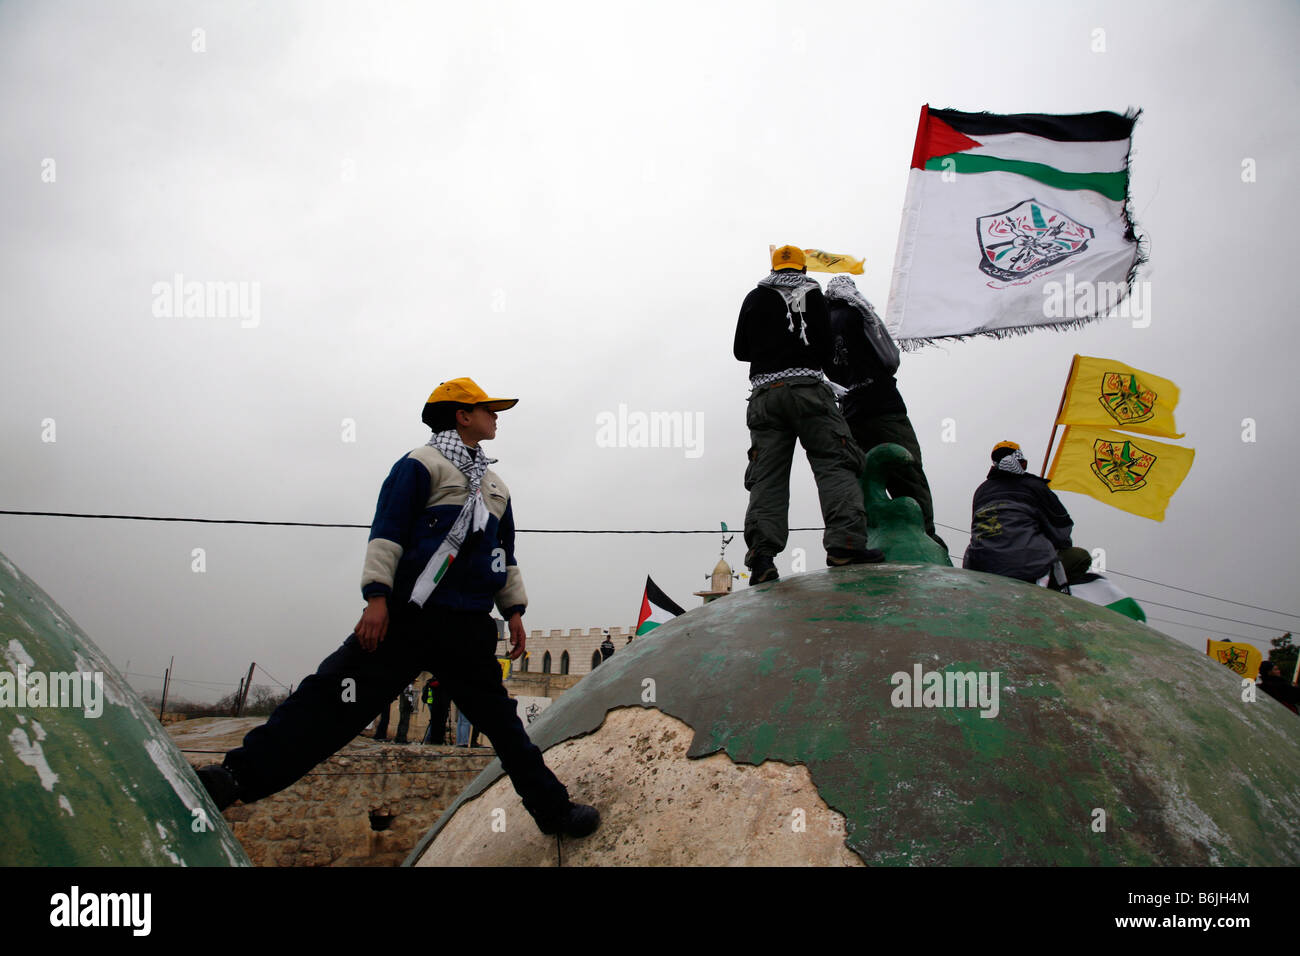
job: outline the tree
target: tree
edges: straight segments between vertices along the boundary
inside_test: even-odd
[[[244,716],[269,716],[281,702],[287,698],[287,693],[276,694],[270,687],[254,684],[251,690],[244,711]]]
[[[1283,676],[1289,681],[1293,674],[1297,658],[1300,653],[1300,646],[1293,644],[1291,632],[1287,632],[1283,636],[1271,640],[1272,650],[1269,659],[1280,667]]]

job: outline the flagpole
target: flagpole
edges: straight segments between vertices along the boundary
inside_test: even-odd
[[[1077,352],[1073,357],[1066,383],[1063,389],[1056,416],[1055,416],[1051,433],[1040,471],[1040,477],[1045,476],[1046,470],[1059,425],[1058,423],[1075,370],[1079,356]]]

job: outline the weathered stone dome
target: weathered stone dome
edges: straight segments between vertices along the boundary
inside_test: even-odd
[[[1010,579],[938,566],[886,564],[813,572],[745,590],[675,618],[583,679],[529,728],[575,799],[597,805],[605,821],[595,836],[562,843],[563,864],[1063,864],[1106,865],[1295,864],[1300,862],[1300,747],[1295,716],[1266,695],[1244,702],[1241,680],[1227,668],[1142,624],[1086,602]],[[540,836],[495,762],[463,793],[407,860],[417,865],[555,864],[556,840]]]
[[[0,863],[7,866],[182,865],[248,865],[248,858],[185,759],[150,711],[94,644],[41,589],[0,554],[0,807]],[[10,699],[20,675],[28,682],[22,700]]]

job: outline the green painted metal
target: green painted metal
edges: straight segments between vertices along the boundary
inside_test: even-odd
[[[872,865],[1167,865],[1300,863],[1300,744],[1295,716],[1265,695],[1246,703],[1238,677],[1209,658],[1133,620],[1101,607],[1014,580],[949,567],[882,564],[813,572],[746,589],[675,619],[607,661],[549,708],[529,731],[542,749],[596,730],[614,707],[654,706],[695,728],[691,758],[724,750],[734,761],[755,764],[768,760],[805,764],[823,799],[847,819],[846,845]],[[926,672],[999,674],[998,715],[984,718],[975,707],[896,707],[893,674],[914,674],[914,664]],[[458,807],[501,776],[494,763],[460,797],[407,860],[414,862]]]
[[[190,767],[157,720],[84,632],[30,579],[0,553],[0,865],[149,865],[248,866],[250,861]],[[43,698],[31,696],[42,685],[56,690]],[[19,699],[16,687],[20,674],[29,687]],[[72,684],[52,675],[74,675]],[[89,686],[80,675],[92,675]],[[95,692],[96,674],[102,691]]]
[[[923,516],[919,504],[910,497],[890,498],[886,490],[888,469],[912,462],[912,455],[900,444],[886,443],[873,447],[866,457],[866,464],[861,482],[868,521],[868,538],[870,546],[884,551],[887,561],[898,563],[919,563],[952,566],[947,551],[925,533]]]

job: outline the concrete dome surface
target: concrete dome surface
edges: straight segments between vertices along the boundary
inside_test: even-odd
[[[157,720],[84,632],[29,578],[0,553],[0,808],[0,865],[108,866],[198,865],[217,866],[249,865],[248,858],[190,767]]]
[[[1294,715],[1262,693],[1254,701],[1233,672],[1153,629],[1096,605],[1007,578],[931,565],[880,564],[806,573],[737,593],[680,616],[607,661],[557,701],[528,730],[575,799],[598,806],[603,827],[583,841],[541,837],[495,762],[469,786],[407,859],[413,865],[803,864],[808,865],[1293,865],[1300,862],[1300,751]]]

